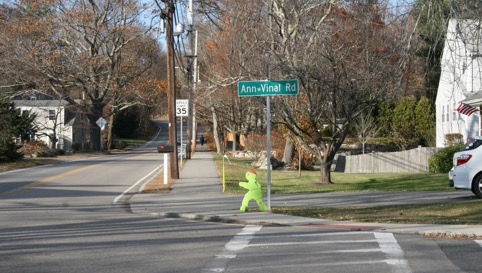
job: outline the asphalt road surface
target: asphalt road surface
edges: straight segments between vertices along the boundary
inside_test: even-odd
[[[0,272],[220,272],[435,272],[482,272],[482,267],[479,260],[482,255],[481,242],[472,240],[440,239],[366,231],[351,232],[314,226],[300,227],[241,225],[203,222],[147,216],[132,214],[126,205],[130,192],[135,191],[162,166],[162,158],[155,148],[160,141],[165,141],[164,131],[156,141],[134,152],[49,165],[24,170],[0,173]]]

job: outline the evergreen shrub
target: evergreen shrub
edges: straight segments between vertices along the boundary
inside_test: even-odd
[[[463,144],[457,144],[459,145],[450,146],[442,149],[438,151],[433,155],[430,157],[428,162],[429,164],[429,172],[434,173],[448,173],[453,166],[453,159],[454,153],[455,153],[461,150],[463,146]]]

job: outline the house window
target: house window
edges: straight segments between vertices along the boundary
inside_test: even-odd
[[[457,114],[458,112],[454,109],[456,109],[456,105],[454,103],[453,106],[453,112],[452,110],[453,116],[453,121],[456,121],[457,119]]]
[[[445,120],[444,118],[445,116],[445,110],[444,112],[445,108],[446,107],[442,106],[442,116],[441,114],[442,122],[446,121]]]
[[[446,118],[447,121],[449,121],[449,105],[447,105]]]
[[[49,110],[49,112],[48,119],[51,120],[55,120],[56,111],[54,110]]]

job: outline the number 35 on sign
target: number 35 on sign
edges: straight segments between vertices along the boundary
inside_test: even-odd
[[[188,100],[176,100],[176,116],[181,117],[188,116],[188,104],[189,106]]]

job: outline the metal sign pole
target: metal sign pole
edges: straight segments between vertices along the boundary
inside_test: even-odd
[[[271,211],[271,163],[270,156],[271,158],[270,139],[270,124],[271,120],[270,113],[270,97],[266,95],[266,102],[267,108],[266,112],[267,120],[267,194],[268,210]]]
[[[182,162],[183,156],[183,144],[182,146],[183,142],[183,120],[181,116],[180,119],[180,149],[179,158],[181,167],[182,167],[183,161]]]
[[[270,110],[270,98],[269,94],[267,94],[266,99],[266,111],[267,133],[267,150],[267,201],[268,211],[271,211],[271,147],[271,142],[270,125],[271,121]],[[270,72],[269,59],[271,55],[271,53],[266,51],[264,56],[266,60],[266,82],[270,82]]]

